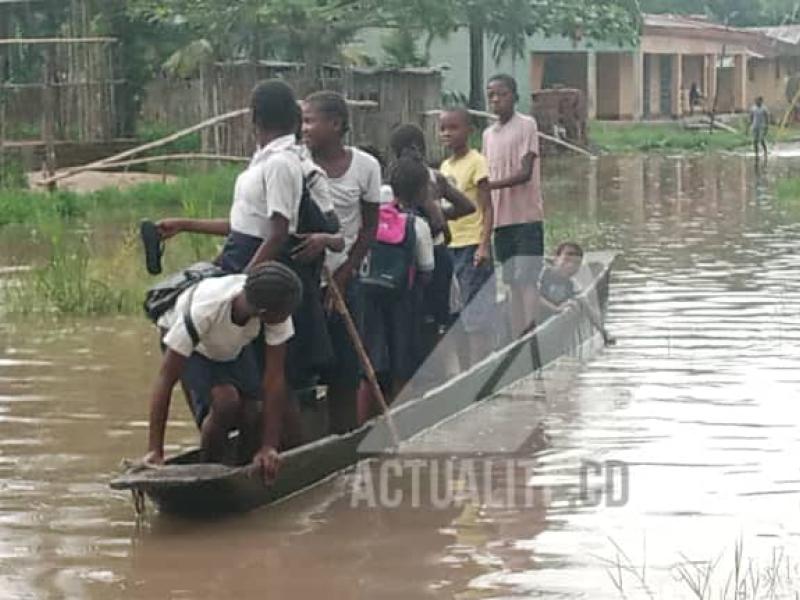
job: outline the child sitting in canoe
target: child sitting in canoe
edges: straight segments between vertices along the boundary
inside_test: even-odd
[[[418,362],[414,349],[418,342],[420,314],[420,289],[429,282],[434,266],[433,246],[430,228],[426,220],[414,214],[426,195],[429,178],[428,169],[418,154],[404,153],[392,167],[390,180],[395,199],[381,207],[377,237],[362,268],[361,282],[364,295],[364,346],[375,371],[384,384],[390,398],[396,396],[416,371]],[[374,413],[379,403],[367,381],[363,380],[358,392],[357,412],[359,424],[365,423]]]
[[[583,261],[584,252],[581,246],[574,242],[563,242],[556,248],[552,265],[544,268],[540,277],[538,287],[540,299],[540,323],[544,323],[548,319],[555,315],[571,310],[582,309],[586,310],[589,320],[601,333],[606,345],[613,345],[616,341],[606,331],[598,314],[587,302],[578,300],[578,295],[573,278],[578,273]]]
[[[289,267],[276,262],[266,262],[254,267],[248,275],[239,274],[205,279],[181,294],[172,309],[159,318],[158,325],[164,333],[162,342],[165,349],[159,373],[152,392],[150,408],[148,452],[144,464],[157,465],[164,463],[164,438],[173,386],[180,379],[187,394],[192,412],[201,433],[201,444],[208,462],[221,461],[225,453],[229,431],[240,430],[240,450],[251,456],[254,451],[253,465],[268,482],[276,475],[279,460],[278,453],[282,422],[287,413],[287,386],[285,376],[286,342],[295,334],[291,316],[301,301],[303,283]],[[259,370],[251,342],[262,334],[266,345],[262,382],[258,378]],[[258,400],[263,402],[261,428],[258,428]]]

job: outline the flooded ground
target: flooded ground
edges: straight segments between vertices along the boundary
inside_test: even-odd
[[[543,435],[552,445],[540,454],[500,459],[488,467],[499,502],[479,496],[442,506],[424,494],[392,508],[354,499],[353,486],[378,467],[341,476],[279,506],[215,523],[184,521],[151,514],[145,523],[137,525],[129,498],[106,487],[122,457],[139,457],[145,448],[147,391],[157,360],[154,335],[141,318],[126,318],[60,323],[33,321],[0,323],[0,597],[17,598],[508,598],[696,598],[680,573],[703,582],[704,561],[717,561],[708,585],[714,597],[733,597],[734,548],[741,539],[743,559],[739,579],[748,578],[760,597],[792,597],[800,585],[800,413],[795,406],[800,388],[800,260],[797,253],[800,211],[780,206],[771,193],[773,183],[799,165],[797,158],[775,158],[767,173],[757,174],[748,158],[732,157],[664,157],[550,161],[546,169],[548,210],[554,219],[590,226],[595,242],[622,251],[614,276],[608,325],[620,342],[585,364],[563,362],[540,382],[532,378],[466,418],[489,436],[498,423],[525,422],[525,415],[545,414]],[[182,400],[177,395],[169,435],[171,452],[194,443],[195,433]],[[457,423],[425,440],[447,453]],[[409,491],[419,482],[404,471],[390,482],[396,491]],[[433,466],[422,466],[422,481]],[[607,474],[614,485],[600,484]]]

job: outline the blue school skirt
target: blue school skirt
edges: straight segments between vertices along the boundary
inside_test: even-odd
[[[295,333],[287,344],[286,369],[287,378],[290,386],[295,389],[305,388],[315,384],[318,374],[332,362],[334,355],[323,308],[320,284],[322,258],[314,264],[302,264],[292,261],[287,252],[279,260],[294,270],[303,283],[303,295],[301,304],[292,316]],[[217,262],[222,269],[232,274],[240,273],[244,270],[263,242],[261,238],[238,232],[232,231],[227,238]],[[263,369],[265,348],[263,336],[259,336],[254,342],[258,363]]]

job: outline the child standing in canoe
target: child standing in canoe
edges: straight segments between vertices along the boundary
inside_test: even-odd
[[[418,365],[414,350],[420,322],[419,292],[427,283],[434,268],[433,245],[430,229],[426,221],[415,214],[426,194],[429,178],[428,169],[418,155],[409,153],[398,159],[392,168],[390,180],[395,200],[381,207],[377,238],[362,270],[365,306],[364,315],[364,345],[377,375],[391,398],[396,396],[413,375]],[[366,422],[374,413],[379,403],[367,381],[362,380],[358,395],[358,423]]]
[[[344,145],[343,140],[349,129],[349,112],[344,96],[335,92],[323,91],[308,95],[303,104],[303,140],[315,163],[326,172],[331,196],[344,240],[344,250],[340,252],[327,251],[325,264],[346,301],[348,309],[356,324],[360,324],[363,303],[361,288],[358,281],[358,271],[375,237],[381,196],[381,167],[377,159],[360,149]],[[323,373],[323,380],[328,386],[328,405],[331,433],[343,433],[353,428],[356,421],[355,409],[360,367],[359,361],[342,317],[328,300],[326,304],[327,323],[334,351],[334,361]]]
[[[174,307],[160,318],[157,324],[164,333],[162,342],[165,349],[159,373],[152,392],[150,408],[148,453],[143,461],[147,464],[163,464],[164,438],[173,387],[180,379],[187,394],[191,409],[201,433],[201,443],[207,462],[220,461],[225,455],[229,431],[239,429],[242,454],[250,455],[257,450],[252,462],[267,480],[273,478],[277,470],[281,430],[287,407],[287,386],[284,369],[287,342],[294,334],[291,316],[301,301],[302,283],[292,270],[276,261],[255,266],[249,275],[231,275],[203,280],[179,296]],[[262,333],[266,347],[261,381],[252,342]],[[259,401],[262,405],[261,426],[257,420]]]
[[[467,337],[468,359],[466,367],[473,364],[492,350],[494,333],[496,329],[495,314],[496,290],[491,252],[491,240],[493,217],[486,160],[483,154],[469,147],[469,138],[472,128],[469,112],[464,108],[453,108],[442,111],[439,126],[441,141],[451,154],[440,166],[441,173],[479,209],[474,213],[450,222],[451,240],[449,247],[459,285],[463,308],[460,315],[460,325]]]
[[[516,81],[510,75],[495,75],[489,80],[487,90],[488,102],[492,112],[498,117],[498,122],[486,128],[483,134],[483,150],[488,160],[494,219],[494,241],[497,260],[502,264],[503,281],[510,287],[511,327],[512,336],[516,337],[533,327],[538,309],[537,283],[541,270],[544,247],[543,208],[540,181],[538,129],[535,119],[516,111],[518,96]]]

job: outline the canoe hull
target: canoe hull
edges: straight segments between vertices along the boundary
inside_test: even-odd
[[[347,434],[329,436],[283,453],[280,473],[275,482],[268,487],[246,467],[225,467],[200,464],[200,451],[194,450],[169,459],[166,468],[122,475],[111,482],[111,488],[143,491],[165,513],[193,516],[210,516],[242,512],[285,498],[353,465],[362,459],[384,453],[391,445],[391,436],[384,420],[378,418]],[[574,355],[587,346],[598,342],[598,335],[583,311],[572,311],[552,318],[535,331],[487,357],[472,369],[414,399],[399,398],[392,410],[393,419],[401,440],[406,440],[566,355]],[[611,268],[615,254],[595,253],[586,259],[592,268],[582,295],[604,316],[607,309]]]

